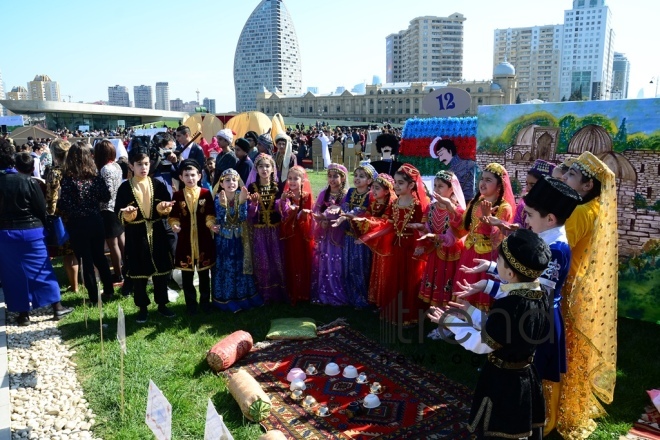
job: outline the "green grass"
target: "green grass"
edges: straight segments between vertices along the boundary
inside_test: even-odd
[[[173,438],[197,439],[203,437],[207,399],[211,399],[236,439],[255,439],[260,433],[259,426],[244,419],[237,405],[226,389],[225,380],[210,370],[205,359],[206,351],[223,337],[238,329],[250,332],[256,342],[264,340],[271,319],[282,317],[313,317],[319,325],[341,317],[347,318],[351,326],[373,340],[382,342],[377,314],[344,307],[334,308],[303,304],[293,307],[282,305],[269,306],[233,315],[219,312],[190,318],[185,316],[182,296],[172,305],[178,316],[171,320],[159,316],[152,307],[148,323],[140,326],[134,323],[137,310],[130,298],[123,298],[104,305],[104,352],[101,353],[98,308],[82,306],[82,294],[66,294],[63,301],[77,306],[76,311],[59,324],[64,340],[76,351],[77,373],[96,417],[95,435],[107,439],[135,439],[150,438],[150,431],[144,422],[148,383],[150,379],[158,385],[173,406]],[[660,384],[660,346],[651,341],[660,340],[660,326],[650,323],[621,318],[619,325],[619,349],[618,378],[614,403],[606,408],[609,415],[601,420],[593,438],[615,438],[627,431],[648,403],[645,391]],[[453,345],[442,342],[419,339],[419,328],[403,332],[409,343],[397,342],[382,345],[401,353],[405,362],[412,362],[441,373],[470,387],[475,385],[482,358]],[[128,353],[125,357],[125,416],[120,412],[120,357],[116,334],[117,307],[120,303],[125,312]],[[431,330],[431,325],[425,322],[422,335]],[[89,314],[86,326],[84,317],[86,308]],[[560,439],[554,433],[549,439]]]

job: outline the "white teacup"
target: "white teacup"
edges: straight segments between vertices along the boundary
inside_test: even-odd
[[[360,373],[357,379],[357,382],[362,383],[366,383],[367,381],[367,375],[364,373]]]
[[[339,366],[335,363],[331,362],[326,365],[325,370],[325,374],[330,376],[334,376],[340,374],[340,370]]]
[[[364,407],[367,408],[375,408],[379,406],[380,406],[380,400],[378,396],[374,394],[368,394],[364,399]]]
[[[287,375],[287,381],[292,382],[296,380],[303,380],[303,382],[306,378],[306,374],[302,369],[298,368],[292,368]]]
[[[300,390],[304,390],[306,389],[306,385],[304,381],[302,380],[293,380],[290,385],[290,389],[291,391]]]
[[[375,394],[380,392],[382,388],[381,384],[378,382],[373,382],[370,387],[371,393]]]
[[[307,374],[311,375],[315,375],[317,372],[317,370],[315,366],[313,365],[309,365],[305,370]]]
[[[345,367],[343,372],[343,376],[350,379],[356,378],[358,376],[358,372],[356,367],[352,365],[349,365]]]

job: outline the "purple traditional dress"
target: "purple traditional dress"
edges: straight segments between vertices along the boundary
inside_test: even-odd
[[[251,231],[253,247],[253,269],[257,284],[257,288],[266,304],[277,302],[288,302],[288,296],[286,291],[283,262],[284,258],[282,243],[280,239],[280,230],[281,216],[276,206],[276,200],[281,197],[281,191],[277,182],[277,171],[272,157],[265,154],[259,154],[255,160],[255,165],[248,178],[247,186],[250,194],[258,193],[260,197],[257,203],[250,202],[248,212],[252,227]],[[259,163],[264,160],[270,161],[273,168],[270,181],[267,185],[261,185],[257,173]]]
[[[313,303],[333,305],[345,305],[349,303],[342,276],[342,247],[345,233],[343,229],[332,227],[331,222],[339,217],[340,212],[339,206],[346,193],[343,186],[339,192],[333,194],[328,187],[320,193],[313,209],[314,214],[326,216],[324,221],[317,221],[315,228],[315,240],[316,246],[314,256],[312,279],[312,288],[311,299]],[[344,176],[344,183],[346,179],[347,171],[343,165],[330,164],[328,171],[334,171]]]

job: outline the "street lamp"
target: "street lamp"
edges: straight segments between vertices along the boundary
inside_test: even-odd
[[[658,85],[660,82],[660,76],[654,76],[656,77],[652,77],[649,83],[653,85],[655,81],[655,90],[654,97],[657,97],[658,95]]]

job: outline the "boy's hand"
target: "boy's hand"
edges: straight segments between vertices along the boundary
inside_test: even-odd
[[[460,270],[461,271],[467,274],[474,274],[479,273],[486,272],[490,266],[491,261],[482,259],[473,259],[473,261],[477,265],[473,267],[464,266],[466,265],[461,265]]]
[[[470,296],[474,294],[483,292],[487,285],[487,280],[481,280],[476,283],[472,284],[467,283],[463,282],[457,280],[457,284],[461,290],[460,292],[455,292],[456,297],[460,299]]]

